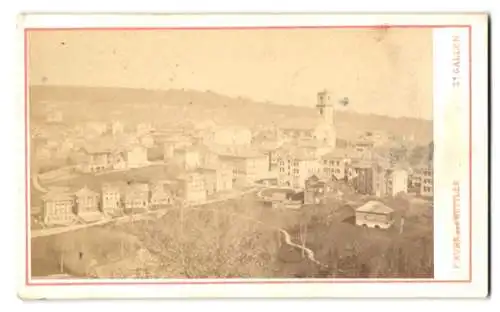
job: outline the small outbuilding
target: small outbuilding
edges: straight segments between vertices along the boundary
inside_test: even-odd
[[[377,201],[370,201],[356,209],[355,218],[356,216],[356,225],[365,227],[387,229],[391,227],[394,223],[394,210],[381,202]]]

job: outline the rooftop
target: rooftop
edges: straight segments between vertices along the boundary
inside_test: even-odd
[[[394,212],[394,210],[381,202],[377,201],[370,201],[356,209],[356,212],[364,212],[378,214],[388,214]]]
[[[346,148],[337,148],[332,151],[324,155],[323,156],[322,158],[326,160],[335,159],[350,159],[348,158],[357,159],[361,159],[362,157],[362,153],[354,149]]]

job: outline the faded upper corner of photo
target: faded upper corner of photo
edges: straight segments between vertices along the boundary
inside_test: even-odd
[[[27,33],[27,59],[30,164],[30,234],[29,269],[31,279],[104,278],[433,278],[433,128],[432,29],[386,28],[195,29],[119,30],[34,30]]]

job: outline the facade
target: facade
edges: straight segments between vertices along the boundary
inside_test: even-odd
[[[246,182],[249,183],[253,183],[260,179],[266,178],[269,166],[269,161],[265,154],[255,153],[254,154],[245,156],[245,160]]]
[[[388,191],[389,195],[394,196],[395,196],[400,193],[408,193],[408,173],[406,170],[400,169],[395,169],[397,170],[393,170],[390,174],[390,178],[388,180]]]
[[[196,171],[190,171],[178,179],[181,183],[181,195],[187,204],[200,204],[206,201],[206,196],[207,196],[205,188],[205,180],[203,175]]]
[[[222,165],[228,167],[232,168],[233,174],[233,183],[245,183],[243,184],[253,183],[260,179],[266,178],[268,175],[269,161],[267,156],[258,152],[246,151],[236,151],[232,153],[218,155]]]
[[[140,144],[134,144],[128,148],[126,153],[127,163],[127,167],[130,168],[135,168],[142,167],[148,164],[147,150],[148,149]]]
[[[315,175],[308,178],[305,183],[304,196],[304,204],[324,204],[327,198],[332,196],[337,193],[338,189],[338,185],[336,186],[334,181],[323,180],[319,178]]]
[[[372,175],[373,181],[372,194],[378,197],[382,197],[390,195],[389,183],[391,176],[389,169],[384,164],[374,163],[373,166]]]
[[[147,211],[149,208],[149,185],[142,183],[133,184],[128,186],[125,192],[124,201],[124,209],[125,213],[138,213]]]
[[[100,151],[96,150],[87,150],[87,161],[83,169],[85,172],[96,173],[108,170],[112,167],[112,152],[103,150]]]
[[[233,175],[232,168],[223,164],[220,164],[216,169],[216,176],[217,174],[216,181],[217,185],[216,186],[217,191],[222,192],[232,190],[233,186]]]
[[[421,184],[420,195],[423,196],[428,197],[432,197],[434,188],[433,181],[433,171],[431,167],[427,167],[422,170],[421,175]]]
[[[365,227],[386,229],[390,227],[394,224],[394,210],[391,208],[378,201],[370,201],[356,209],[355,215],[356,219],[356,225]]]
[[[305,189],[305,181],[310,177],[314,175],[320,176],[322,173],[322,165],[313,155],[309,155],[300,151],[292,151],[290,152],[280,152],[278,163],[279,164],[278,183],[280,185],[291,187],[297,189]]]
[[[152,183],[151,188],[150,209],[158,209],[167,207],[173,205],[175,201],[175,189],[174,191],[175,185],[170,181],[159,181]]]
[[[220,127],[209,133],[203,140],[206,143],[212,144],[230,146],[241,145],[250,145],[252,141],[252,133],[249,128],[241,127]]]
[[[198,172],[203,176],[205,188],[206,196],[208,196],[212,195],[218,191],[217,188],[217,170],[214,168],[203,167],[205,168],[201,168],[197,169],[197,173]]]
[[[323,165],[323,172],[325,177],[332,178],[336,180],[344,180],[348,179],[348,170],[349,166],[353,161],[357,161],[361,159],[361,155],[354,150],[338,148],[329,153],[326,154],[321,157]]]
[[[319,126],[315,128],[314,133],[314,137],[319,140],[328,143],[332,148],[336,148],[336,130],[335,103],[335,99],[333,95],[329,91],[325,90],[317,93],[317,101],[316,108],[319,114],[323,121]]]
[[[194,147],[185,147],[183,148],[175,149],[173,153],[173,161],[182,168],[186,170],[192,170],[200,166],[201,163],[200,158],[200,154],[199,150]]]
[[[101,207],[103,213],[111,215],[121,213],[122,209],[122,201],[120,189],[119,185],[107,184],[102,185],[101,198],[102,202]]]
[[[67,225],[71,223],[75,220],[74,208],[75,200],[73,194],[67,192],[61,191],[50,191],[42,198],[43,206],[43,220],[45,224],[50,225]]]
[[[372,164],[367,162],[357,162],[352,164],[353,168],[355,172],[355,177],[352,182],[355,190],[359,193],[368,195],[374,193],[374,169]]]
[[[76,199],[76,214],[80,217],[87,221],[91,221],[99,219],[102,217],[100,207],[100,197],[99,193],[92,190],[85,186],[79,190],[75,193]]]

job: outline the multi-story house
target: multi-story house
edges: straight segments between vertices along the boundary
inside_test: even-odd
[[[248,153],[241,156],[245,158],[246,183],[253,183],[260,179],[266,178],[269,176],[267,175],[269,164],[266,155],[256,152],[252,153]]]
[[[107,148],[104,148],[87,146],[85,150],[88,158],[86,164],[82,167],[83,171],[88,172],[95,173],[105,171],[111,169],[113,164],[113,151]]]
[[[151,184],[150,190],[151,188],[150,209],[158,209],[167,207],[173,205],[175,201],[176,195],[175,197],[176,185],[173,181],[156,181]]]
[[[218,192],[222,192],[230,190],[233,188],[233,174],[232,169],[231,167],[224,164],[220,164],[220,165],[216,167],[216,184],[217,182],[216,188]]]
[[[352,163],[352,167],[354,171],[355,178],[352,179],[353,185],[355,190],[359,193],[368,195],[374,193],[374,171],[373,164],[368,161],[357,161]]]
[[[433,170],[431,166],[428,167],[423,169],[421,174],[422,178],[420,193],[421,196],[430,197],[432,197],[434,188],[433,181]]]
[[[75,201],[74,195],[72,193],[62,190],[51,190],[46,194],[42,197],[43,207],[43,220],[45,224],[50,225],[67,225],[72,223],[75,219],[74,209]]]
[[[147,148],[141,144],[135,143],[137,144],[132,144],[126,148],[126,154],[127,168],[135,168],[142,167],[148,165],[148,163]]]
[[[116,184],[104,184],[101,191],[102,195],[101,194],[102,203],[101,208],[103,213],[110,215],[121,214],[123,206],[121,194],[121,189],[120,185]]]
[[[200,173],[203,177],[204,178],[205,190],[207,196],[213,195],[213,194],[217,192],[217,172],[216,168],[204,167],[202,168],[198,168],[196,171]]]
[[[203,175],[196,171],[188,171],[183,175],[177,178],[181,184],[181,190],[180,194],[184,200],[188,204],[200,204],[206,201],[206,197],[205,180]]]
[[[94,221],[102,218],[100,206],[100,197],[99,193],[92,190],[86,186],[75,192],[76,200],[76,214],[85,221]]]
[[[392,196],[395,196],[400,193],[407,193],[408,191],[408,173],[406,170],[402,169],[394,169],[396,170],[391,170],[387,183],[388,183],[388,194]]]
[[[125,213],[139,213],[147,211],[149,208],[149,198],[150,200],[149,191],[149,185],[144,183],[135,183],[129,185],[126,189],[124,199],[124,209]]]
[[[173,153],[173,160],[177,165],[186,170],[192,170],[196,168],[201,165],[200,158],[200,151],[196,147],[191,146],[175,149]]]
[[[304,198],[304,204],[323,204],[329,196],[335,192],[336,190],[334,186],[333,181],[322,180],[315,175],[313,175],[305,181]]]
[[[268,173],[269,163],[268,158],[264,154],[257,152],[245,150],[246,151],[232,151],[234,152],[220,154],[219,157],[221,164],[232,168],[233,174],[233,184],[236,183],[250,184],[254,182],[268,177]]]
[[[336,180],[345,180],[349,173],[348,169],[350,164],[354,161],[361,160],[362,156],[358,151],[350,149],[338,148],[325,155],[321,156],[323,167],[323,173],[325,177],[332,178]]]
[[[303,189],[305,186],[305,181],[313,175],[322,176],[322,164],[316,159],[314,155],[306,153],[300,150],[293,150],[291,151],[280,151],[278,180],[278,184],[291,187],[298,189]]]

